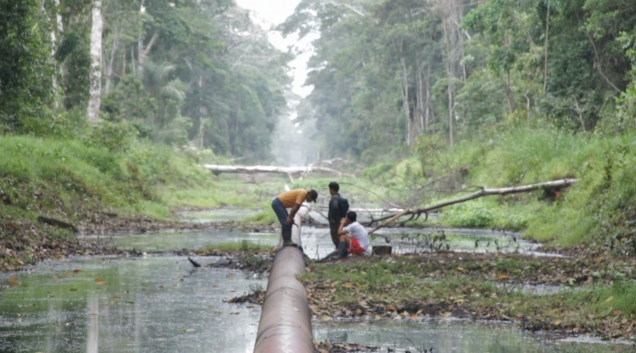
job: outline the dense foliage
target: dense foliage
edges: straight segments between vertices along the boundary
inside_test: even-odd
[[[305,35],[313,31],[321,34],[316,43],[308,83],[315,87],[308,99],[315,108],[313,112],[322,133],[323,149],[328,154],[361,156],[372,162],[379,156],[417,144],[419,135],[441,134],[451,146],[457,141],[487,134],[509,120],[516,122],[535,121],[573,131],[592,131],[600,125],[613,131],[634,127],[633,92],[631,69],[634,62],[636,7],[632,1],[592,0],[492,0],[486,1],[454,0],[360,0],[341,1],[303,0],[294,13],[281,27],[284,32]]]
[[[38,0],[26,0],[24,1],[0,1],[0,133],[13,131],[17,129],[30,129],[37,120],[49,118],[51,101],[53,93],[51,87],[52,75],[49,45],[46,33],[38,24],[42,22],[42,15],[38,10]]]
[[[0,5],[0,49],[3,53],[0,66],[0,124],[4,133],[46,135],[54,134],[74,137],[81,136],[94,127],[85,125],[87,105],[91,97],[93,60],[91,53],[92,10],[100,9],[104,24],[101,51],[101,121],[135,127],[132,131],[141,137],[165,144],[212,149],[216,154],[261,161],[271,159],[270,135],[286,105],[284,94],[289,81],[286,71],[288,57],[274,48],[269,42],[265,31],[253,23],[248,13],[229,0],[178,1],[158,0],[104,0],[100,1],[80,0],[17,1],[1,0]]]

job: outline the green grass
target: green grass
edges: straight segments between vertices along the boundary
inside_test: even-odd
[[[591,264],[609,270],[599,275],[605,278],[613,273],[607,266],[593,262],[583,263],[551,260],[547,262],[541,259],[521,258],[464,259],[451,257],[443,261],[421,259],[415,262],[400,258],[344,265],[332,264],[313,264],[310,272],[301,275],[301,280],[312,287],[333,287],[333,291],[323,291],[318,302],[333,303],[338,313],[338,306],[357,305],[361,297],[368,303],[399,306],[414,302],[425,303],[449,303],[466,307],[483,315],[489,312],[490,318],[517,319],[543,328],[556,329],[566,327],[579,329],[583,331],[601,332],[602,336],[610,336],[616,332],[620,335],[620,322],[633,322],[636,304],[633,299],[636,294],[636,283],[630,280],[613,279],[613,284],[581,285],[574,291],[565,284],[560,292],[539,294],[511,289],[509,284],[502,285],[510,280],[514,283],[522,283],[530,279],[542,281],[546,279],[559,280],[554,268],[561,268],[580,273]],[[623,268],[625,264],[616,264],[617,269]]]
[[[37,223],[37,216],[51,217],[78,225],[91,221],[92,212],[113,212],[124,218],[144,213],[160,219],[170,219],[170,211],[178,202],[170,198],[164,190],[179,190],[197,188],[214,189],[209,171],[197,166],[196,161],[187,155],[175,152],[171,148],[134,140],[110,148],[94,139],[72,139],[40,138],[28,136],[1,136],[0,141],[0,239],[3,246],[11,242],[16,250],[30,260],[33,256],[29,248],[49,238],[71,239],[69,232]],[[8,263],[4,260],[0,265]]]
[[[270,224],[275,223],[278,221],[276,216],[271,207],[267,208],[252,216],[241,219],[241,223],[247,223]]]
[[[206,245],[201,249],[204,251],[217,251],[226,252],[249,251],[255,251],[268,250],[273,247],[270,245],[265,245],[257,243],[250,242],[246,240],[240,240],[242,241],[213,244]]]
[[[614,136],[585,133],[574,133],[552,128],[521,127],[501,131],[487,139],[464,140],[451,150],[423,138],[417,147],[415,155],[389,168],[385,162],[369,168],[367,174],[378,183],[403,192],[387,191],[411,206],[429,205],[465,194],[471,191],[461,191],[463,187],[484,186],[494,188],[529,184],[565,178],[577,178],[579,182],[557,197],[554,203],[547,200],[542,190],[522,195],[491,196],[444,208],[442,218],[429,222],[448,226],[467,227],[502,228],[525,231],[525,236],[561,247],[586,244],[596,247],[602,246],[636,252],[635,236],[636,232],[636,205],[633,201],[636,191],[636,131]],[[419,190],[413,191],[416,186],[426,186]]]

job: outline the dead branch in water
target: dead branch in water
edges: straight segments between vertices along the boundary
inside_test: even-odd
[[[486,196],[497,195],[503,195],[528,192],[534,191],[540,189],[557,189],[567,187],[577,182],[577,179],[563,179],[554,181],[507,188],[492,188],[480,187],[480,190],[474,193],[426,207],[415,209],[408,209],[399,213],[386,216],[373,221],[372,223],[386,221],[369,232],[369,234],[376,231],[381,228],[386,226],[403,216],[412,215],[419,215],[423,213],[427,214],[431,211],[455,204],[467,201]]]

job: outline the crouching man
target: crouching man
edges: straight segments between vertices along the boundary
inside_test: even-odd
[[[363,254],[369,246],[370,242],[369,237],[367,232],[361,224],[357,222],[357,213],[350,211],[346,213],[346,217],[341,220],[338,233],[340,237],[338,247],[338,251],[336,259],[344,258],[350,254]]]
[[[292,227],[294,223],[294,218],[304,201],[311,202],[316,202],[318,194],[315,190],[297,189],[285,192],[276,197],[272,202],[272,208],[274,211],[281,224],[281,228],[283,241],[283,246],[295,245],[292,242]],[[288,213],[286,208],[291,208],[291,211]]]

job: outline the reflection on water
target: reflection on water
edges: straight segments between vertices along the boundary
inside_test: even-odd
[[[257,210],[239,209],[229,208],[220,208],[222,209],[217,209],[201,211],[192,211],[182,212],[178,215],[182,221],[194,223],[209,223],[233,221],[238,221],[255,215],[261,211]]]
[[[246,293],[257,286],[266,287],[266,281],[241,272],[225,269],[201,269],[194,271],[186,258],[171,256],[146,256],[131,258],[107,257],[42,262],[28,273],[0,274],[1,295],[0,306],[0,352],[88,352],[129,353],[218,352],[237,353],[252,352],[261,310],[258,306],[228,304],[223,301]],[[457,352],[521,353],[532,352],[563,353],[627,351],[631,348],[566,343],[556,344],[522,332],[512,326],[496,326],[443,322],[410,323],[336,324],[314,323],[314,335],[317,340],[343,340],[353,343],[395,348],[397,352],[416,351],[414,345],[434,348],[434,353]],[[246,236],[277,244],[278,234],[212,232],[208,233],[171,233],[132,237],[138,249],[143,249],[142,239],[150,239],[155,236],[177,248],[241,239]],[[302,233],[306,254],[322,256],[333,248],[327,230],[307,227]],[[113,239],[131,246],[124,237]],[[217,258],[207,258],[201,262],[214,263]],[[386,230],[387,234],[397,230]]]
[[[409,253],[430,251],[439,247],[444,251],[447,243],[450,250],[468,252],[515,252],[546,256],[551,254],[540,253],[535,250],[542,244],[529,242],[521,239],[519,233],[505,233],[488,230],[458,229],[442,229],[386,228],[377,232],[378,237],[371,241],[371,245],[391,245],[394,253]],[[136,250],[149,252],[178,250],[183,249],[200,249],[207,245],[223,243],[247,241],[257,244],[276,246],[279,241],[279,233],[268,233],[222,230],[211,230],[209,231],[175,232],[166,232],[136,235],[126,235],[98,236],[86,236],[81,238],[88,240],[96,241],[109,246],[115,246],[123,250]],[[302,229],[302,244],[306,255],[313,259],[323,258],[335,249],[330,237],[328,228],[318,228],[305,225]],[[444,234],[444,241],[433,240],[441,234]],[[386,238],[390,238],[390,243],[386,243]]]
[[[206,269],[190,272],[192,267],[185,258],[174,257],[81,259],[65,262],[43,262],[30,274],[1,274],[0,282],[6,284],[0,302],[0,352],[141,352],[156,353],[167,352],[252,352],[261,308],[228,304],[223,301],[248,292],[251,286],[266,286],[266,280],[254,279],[241,272],[222,269]],[[22,284],[10,286],[9,277],[13,277]]]
[[[532,334],[521,331],[510,325],[483,325],[459,323],[450,321],[444,322],[433,321],[421,323],[395,323],[333,324],[315,323],[313,328],[315,340],[336,342],[343,340],[349,343],[362,343],[368,346],[383,348],[379,352],[386,352],[393,348],[397,352],[415,352],[433,349],[434,353],[533,353],[537,352],[550,353],[589,353],[629,352],[633,351],[633,346],[592,345],[554,342]]]
[[[244,240],[257,244],[269,245],[273,246],[278,243],[278,235],[269,233],[246,232],[236,231],[209,231],[173,232],[148,233],[137,235],[126,235],[100,236],[99,241],[102,245],[115,246],[119,249],[124,250],[130,250],[135,249],[139,251],[151,252],[164,252],[174,250],[188,249],[195,250],[203,248],[207,245],[232,242],[240,242]],[[85,236],[80,239],[93,241],[97,241],[97,236]]]

